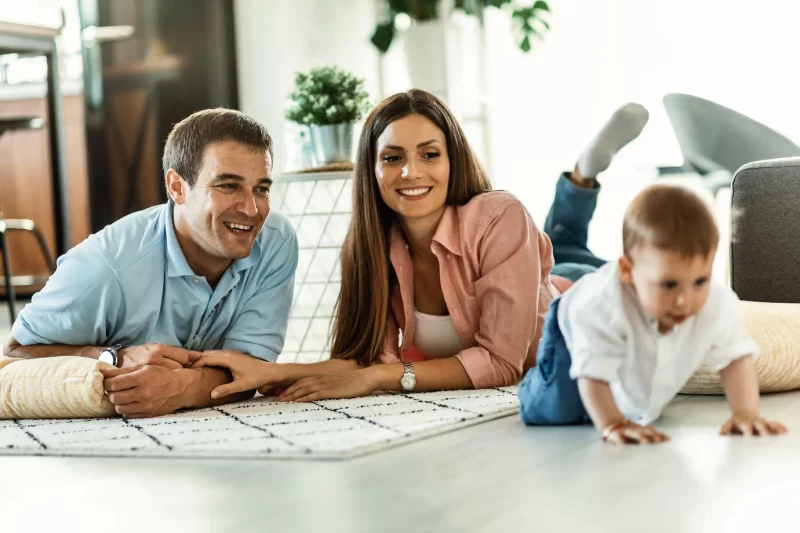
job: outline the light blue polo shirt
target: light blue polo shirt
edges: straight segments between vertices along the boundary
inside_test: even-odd
[[[24,309],[12,327],[12,337],[22,345],[51,344],[110,346],[115,344],[136,345],[153,342],[194,350],[227,349],[236,350],[274,362],[283,347],[293,295],[294,276],[298,261],[298,248],[296,234],[287,219],[279,213],[270,212],[249,256],[233,262],[213,290],[204,277],[195,275],[187,263],[176,237],[173,222],[173,203],[169,202],[127,216],[90,237],[60,258],[57,269],[45,286]]]

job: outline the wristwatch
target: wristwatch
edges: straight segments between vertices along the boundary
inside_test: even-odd
[[[125,345],[117,344],[103,350],[98,356],[98,360],[117,367],[119,362],[119,358],[118,351],[125,347],[123,346]]]
[[[400,380],[400,386],[404,392],[412,392],[416,385],[416,379],[414,371],[412,365],[409,363],[404,363],[404,371],[403,375]]]

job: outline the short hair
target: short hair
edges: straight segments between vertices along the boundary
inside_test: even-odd
[[[239,111],[221,108],[215,108],[196,112],[175,125],[167,139],[162,162],[164,174],[172,168],[193,188],[202,166],[204,151],[208,145],[218,142],[233,141],[269,153],[271,161],[273,156],[273,141],[266,128],[253,118]]]
[[[654,185],[647,188],[635,197],[626,211],[623,226],[623,250],[627,256],[637,247],[648,246],[675,251],[685,257],[708,256],[719,244],[719,231],[710,208],[698,195],[684,187],[661,185]]]

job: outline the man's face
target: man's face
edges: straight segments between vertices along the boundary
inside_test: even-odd
[[[268,215],[270,207],[269,189],[271,185],[270,172],[271,162],[269,153],[232,141],[209,144],[204,151],[202,165],[194,187],[183,186],[182,209],[187,229],[195,246],[207,256],[229,260],[245,258],[250,254],[255,241]]]

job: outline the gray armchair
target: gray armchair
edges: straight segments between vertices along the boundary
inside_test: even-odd
[[[684,170],[697,172],[703,176],[708,187],[715,193],[721,188],[729,186],[731,177],[741,166],[751,162],[783,157],[800,156],[800,147],[784,136],[761,123],[733,110],[705,99],[690,95],[675,93],[665,95],[663,102],[684,157]]]
[[[743,166],[735,173],[732,182],[732,241],[730,254],[731,282],[733,289],[742,300],[787,303],[800,303],[800,156],[752,162]]]

